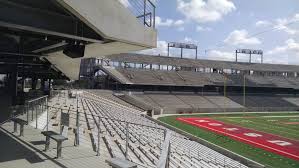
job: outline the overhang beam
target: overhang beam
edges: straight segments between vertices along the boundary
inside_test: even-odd
[[[32,31],[38,33],[59,36],[67,38],[85,41],[92,42],[99,42],[104,39],[85,24],[75,17],[67,14],[63,15],[54,11],[50,11],[27,5],[21,3],[17,1],[0,0],[0,16],[1,26],[12,29],[15,29],[27,31]]]
[[[26,33],[39,34],[45,37],[49,36],[53,36],[59,38],[67,40],[75,40],[88,42],[97,43],[102,43],[104,42],[100,39],[87,38],[85,37],[69,34],[43,29],[38,28],[34,27],[21,25],[0,21],[0,27],[14,30],[22,33],[22,32]]]

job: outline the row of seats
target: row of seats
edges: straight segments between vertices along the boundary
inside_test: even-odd
[[[120,99],[113,95],[113,91],[109,90],[87,90],[89,91],[102,96],[102,97],[106,97],[105,98],[116,102],[123,105],[131,108],[138,109],[138,108],[124,101],[121,101]]]
[[[164,139],[164,130],[168,130],[165,127],[158,125],[154,122],[140,115],[140,111],[111,101],[100,94],[95,94],[88,92],[84,92],[79,98],[82,103],[83,109],[87,116],[87,121],[90,125],[94,125],[91,132],[94,140],[94,145],[97,145],[97,132],[100,127],[101,133],[100,140],[107,149],[112,157],[125,158],[125,148],[127,131],[127,127],[129,127],[128,136],[128,159],[133,162],[145,167],[154,167],[159,159],[161,152],[161,145]],[[205,167],[210,166],[210,168],[223,167],[247,167],[231,159],[200,144],[189,140],[185,137],[172,131],[170,163],[170,167]]]
[[[296,102],[299,102],[299,99],[298,97],[289,97],[281,95],[246,95],[245,99],[245,106],[250,109],[251,108],[269,108],[270,111],[271,107],[273,110],[278,109],[276,110],[281,110],[285,109],[288,111],[299,109],[299,103],[297,105]],[[229,95],[228,97],[235,102],[241,104],[243,104],[244,102],[243,103],[244,100],[242,95]],[[289,110],[287,110],[287,108],[291,109]]]
[[[193,86],[216,85],[222,85],[233,86],[244,86],[244,75],[224,75],[217,73],[205,73],[190,71],[176,71],[154,70],[141,69],[127,68],[117,68],[116,70],[122,74],[126,78],[130,81],[135,84],[150,85],[164,85],[187,86]],[[288,88],[292,88],[299,89],[299,78],[278,76],[267,76],[249,75],[245,75],[245,86],[256,87],[271,87]]]
[[[144,94],[136,93],[135,96],[139,98],[144,102],[148,103],[150,106],[154,107],[158,107],[163,109],[165,114],[166,113],[172,113],[186,110],[190,109],[194,109],[195,113],[197,108],[198,110],[209,109],[219,109],[215,111],[222,111],[225,109],[233,109],[238,110],[242,108],[243,108],[242,103],[236,102],[227,97],[216,95],[215,96],[211,95],[204,96],[196,94],[188,94],[190,95],[182,94]]]

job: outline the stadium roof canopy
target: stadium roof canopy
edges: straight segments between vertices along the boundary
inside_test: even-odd
[[[23,57],[27,59],[28,55],[35,59],[39,59],[54,67],[65,75],[68,79],[77,80],[79,76],[80,59],[85,58],[96,57],[100,53],[104,55],[108,55],[118,53],[130,52],[152,48],[156,47],[157,32],[154,25],[155,21],[155,6],[151,3],[142,3],[142,7],[135,7],[128,8],[118,1],[104,0],[92,0],[88,1],[78,0],[0,0],[0,65],[2,69],[3,63],[6,66],[14,64],[14,70],[19,70],[15,67],[22,65],[27,66],[28,62],[25,65],[22,61]],[[31,74],[39,71],[35,69],[32,69]],[[6,71],[1,69],[0,74]],[[47,70],[43,75],[48,75]],[[27,70],[29,73],[30,69],[28,66]],[[55,77],[56,74],[49,74]],[[149,20],[147,15],[151,15]],[[137,13],[133,12],[138,9]]]
[[[211,60],[197,59],[199,60],[184,58],[179,58],[163,56],[146,55],[142,54],[130,53],[126,53],[122,54],[117,54],[106,56],[105,58],[112,60],[110,61],[121,62],[131,63],[152,64],[162,65],[181,66],[185,67],[204,68],[214,68],[223,69],[246,70],[250,70],[266,72],[299,72],[299,66],[295,65],[274,64],[270,64],[262,63],[264,64],[256,63],[235,62],[227,61],[221,61]]]

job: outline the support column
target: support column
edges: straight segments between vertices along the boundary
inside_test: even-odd
[[[48,79],[48,95],[51,96],[51,84],[52,80],[50,79]]]
[[[44,92],[45,90],[45,83],[46,79],[41,79],[41,85],[40,90]]]
[[[31,87],[34,91],[36,89],[37,83],[37,78],[35,77],[34,76],[31,80]]]
[[[13,72],[10,75],[9,82],[10,80],[9,84],[10,82],[10,90],[12,97],[12,106],[18,105],[17,104],[17,84],[18,80],[17,82],[18,74],[16,67],[14,70],[13,68]]]
[[[26,79],[23,75],[21,85],[22,85],[21,88],[23,93],[24,91],[25,85],[25,81]]]

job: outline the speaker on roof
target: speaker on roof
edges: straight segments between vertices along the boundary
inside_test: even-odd
[[[64,50],[63,51],[64,54],[72,58],[80,58],[84,56],[85,49],[85,45],[75,44],[68,44]]]

